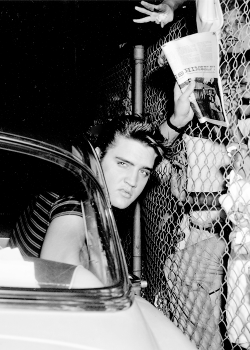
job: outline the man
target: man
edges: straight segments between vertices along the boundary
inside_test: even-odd
[[[192,118],[193,114],[190,109],[189,96],[193,92],[195,83],[192,81],[186,90],[182,95],[179,89],[175,87],[175,110],[174,115],[160,126],[160,131],[152,125],[141,119],[128,117],[123,120],[111,123],[101,140],[99,146],[96,150],[100,158],[112,205],[116,208],[125,209],[139,197],[146,185],[150,175],[157,163],[157,159],[163,154],[162,145],[165,137],[170,144]],[[84,260],[84,254],[82,250],[85,240],[81,214],[81,208],[74,197],[61,198],[51,192],[38,196],[39,205],[34,204],[39,212],[38,216],[31,207],[19,221],[10,241],[10,247],[19,247],[23,255],[39,257],[49,260],[76,265],[82,265]],[[39,238],[33,245],[30,238],[32,233],[30,229],[31,225],[36,237],[39,229]],[[23,224],[32,214],[33,216],[30,225]],[[46,221],[40,216],[44,216],[46,211]],[[27,237],[26,244],[23,237]],[[43,226],[41,231],[41,221]]]
[[[99,147],[96,148],[97,154],[99,155],[112,206],[121,209],[125,209],[130,205],[139,197],[146,185],[150,175],[157,163],[157,159],[163,154],[161,144],[166,137],[170,143],[179,135],[178,128],[183,128],[192,119],[193,115],[190,109],[189,96],[193,91],[195,83],[192,81],[186,91],[181,96],[178,88],[175,89],[175,112],[169,121],[164,122],[160,128],[161,133],[149,123],[128,117],[127,119],[111,123],[100,140]],[[55,219],[57,221],[55,229],[53,220],[48,229],[41,252],[41,258],[63,262],[72,263],[76,265],[80,263],[79,258],[80,242],[72,245],[72,235],[70,230],[65,231],[65,225],[69,218],[66,216],[62,216]],[[74,225],[81,225],[80,217],[71,215]],[[61,247],[59,250],[56,243],[61,241]],[[65,246],[62,241],[62,236],[65,241]],[[172,128],[168,125],[171,124]]]

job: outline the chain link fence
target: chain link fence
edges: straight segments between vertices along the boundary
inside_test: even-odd
[[[132,112],[132,68],[130,56],[130,53],[126,51],[124,59],[103,75],[99,83],[99,89],[97,95],[95,96],[96,106],[96,118],[93,120],[94,124],[88,131],[88,137],[94,144],[98,133],[92,132],[92,128],[96,126],[100,126],[106,123],[107,121],[125,114],[130,115]]]
[[[90,141],[95,145],[100,129],[105,123],[123,115],[132,115],[132,71],[131,52],[127,50],[124,50],[123,58],[121,62],[117,64],[103,75],[99,83],[99,88],[98,93],[95,97],[96,102],[97,114],[93,124],[88,130],[87,135]],[[113,209],[119,233],[125,254],[129,270],[132,272],[133,268],[132,263],[133,265],[133,216],[135,208],[135,203],[128,208],[121,210],[114,208]]]
[[[194,120],[184,134],[179,137],[169,153],[169,158],[162,161],[151,180],[146,196],[142,199],[143,255],[143,276],[149,283],[142,295],[174,322],[196,345],[200,349],[250,349],[250,295],[249,291],[250,261],[250,184],[244,179],[249,178],[250,162],[249,154],[250,110],[250,21],[249,0],[220,0],[224,17],[220,49],[220,71],[222,82],[225,108],[230,124],[229,128],[217,127],[208,123],[200,124]],[[173,110],[173,99],[174,77],[168,65],[159,66],[161,47],[164,43],[190,34],[185,17],[174,22],[169,28],[168,34],[146,50],[144,66],[144,82],[145,94],[144,107],[145,113],[151,117],[152,123],[160,125]],[[131,97],[131,59],[127,57],[104,79],[100,94],[99,118],[96,124],[120,114],[130,114],[132,110]],[[126,257],[130,266],[132,255],[132,230],[127,227],[122,236]],[[176,198],[176,189],[184,194],[182,202]],[[227,147],[232,152],[229,158]]]

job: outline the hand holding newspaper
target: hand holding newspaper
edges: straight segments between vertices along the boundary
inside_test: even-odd
[[[195,88],[194,92],[190,97],[190,102],[193,110],[199,121],[203,123],[207,121],[216,125],[227,126],[229,125],[224,108],[222,94],[222,87],[219,72],[219,49],[216,33],[210,32],[202,32],[171,41],[163,45],[162,49],[172,70],[178,84],[184,93],[191,79],[195,80]]]

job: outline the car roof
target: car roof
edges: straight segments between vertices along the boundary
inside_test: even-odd
[[[98,157],[97,156],[92,145],[83,133],[79,133],[78,135],[72,135],[69,130],[63,130],[62,127],[56,130],[52,128],[47,129],[39,126],[35,127],[27,123],[20,124],[16,124],[5,124],[4,126],[0,126],[0,149],[11,149],[18,153],[26,153],[23,148],[26,148],[29,154],[35,156],[39,154],[39,158],[46,158],[45,153],[49,153],[66,156],[68,160],[75,161],[80,165],[84,167],[87,172],[91,173],[97,182],[101,183],[102,188],[109,203],[108,194]],[[47,152],[41,152],[42,150]]]
[[[11,120],[10,123],[4,123],[4,125],[0,125],[0,130],[1,134],[6,134],[11,135],[17,139],[26,138],[27,141],[34,142],[47,143],[48,145],[55,146],[67,151],[71,152],[72,143],[76,143],[76,140],[80,140],[80,138],[84,139],[83,132],[81,136],[72,135],[69,130],[65,129],[61,126],[57,128],[50,127],[49,123],[46,128],[43,124],[41,126],[40,124],[34,125],[29,122],[18,123],[18,122],[11,123]],[[81,142],[87,142],[85,139]]]

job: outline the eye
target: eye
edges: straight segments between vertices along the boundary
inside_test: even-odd
[[[150,171],[145,169],[141,169],[140,171],[143,176],[145,177],[149,177],[151,172]]]
[[[117,164],[122,167],[126,167],[128,165],[126,163],[122,161],[118,161]]]

